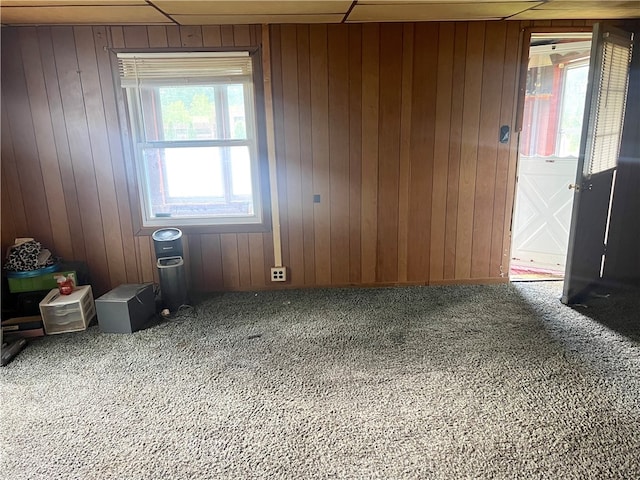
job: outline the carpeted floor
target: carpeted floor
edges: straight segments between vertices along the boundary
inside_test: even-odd
[[[637,298],[599,300],[595,306],[574,310],[559,303],[561,284],[555,281],[512,285],[291,291],[225,294],[212,297],[178,318],[130,335],[101,334],[95,326],[85,332],[47,337],[32,344],[0,372],[2,429],[0,477],[10,479],[247,479],[251,478],[442,479],[486,478],[521,479],[640,479],[640,317]]]

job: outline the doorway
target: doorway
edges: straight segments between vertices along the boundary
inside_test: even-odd
[[[560,279],[564,277],[574,192],[571,188],[576,176],[588,79],[591,42],[591,33],[531,33],[522,127],[519,144],[517,181],[513,219],[510,273],[510,280],[531,280]]]

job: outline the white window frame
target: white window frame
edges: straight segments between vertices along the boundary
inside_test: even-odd
[[[562,136],[561,126],[565,112],[564,108],[565,97],[568,85],[567,84],[567,76],[570,71],[577,68],[587,68],[587,73],[588,75],[589,62],[589,58],[584,58],[567,64],[563,69],[560,104],[560,111],[558,117],[556,144],[554,150],[554,156],[558,158],[571,158],[575,159],[579,156],[579,151],[576,155],[572,156],[571,155],[563,157],[560,156]],[[578,130],[578,144],[581,132],[581,129]],[[583,115],[579,115],[581,120]]]
[[[121,83],[126,92],[129,120],[131,127],[137,188],[142,222],[141,227],[188,226],[200,227],[219,226],[249,226],[262,225],[265,221],[260,169],[254,81],[252,74],[235,76],[217,75],[208,75],[206,71],[195,71],[192,77],[187,69],[183,78],[162,78],[162,74],[151,73],[152,78],[142,80],[126,78],[121,61]],[[146,169],[144,154],[145,149],[193,148],[202,147],[219,147],[223,149],[236,146],[248,146],[250,159],[253,214],[244,215],[222,214],[211,214],[199,216],[154,216],[151,210],[150,176]],[[243,84],[246,131],[246,139],[170,140],[150,140],[146,138],[141,92],[142,88],[150,88],[199,85],[216,87]],[[250,57],[250,51],[234,52],[189,52],[155,53],[118,53],[119,58],[168,58],[178,62],[183,58],[211,58]],[[225,191],[229,184],[230,172],[225,173]],[[223,152],[223,169],[231,168],[224,159],[228,159]],[[227,199],[231,193],[226,192]],[[229,113],[226,109],[225,115]]]

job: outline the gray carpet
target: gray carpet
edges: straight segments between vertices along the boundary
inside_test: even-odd
[[[0,373],[2,393],[0,477],[10,479],[135,479],[268,478],[449,479],[480,478],[565,479],[640,478],[640,322],[636,297],[614,306],[612,299],[603,299],[598,306],[573,310],[559,303],[561,283],[550,282],[488,286],[290,291],[223,294],[205,300],[192,311],[132,335],[101,334],[95,325],[85,332],[47,337],[34,342]]]

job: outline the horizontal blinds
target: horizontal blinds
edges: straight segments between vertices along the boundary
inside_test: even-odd
[[[252,62],[248,52],[184,52],[180,53],[118,53],[119,72],[122,87],[129,87],[147,84],[170,83],[196,83],[208,81],[222,81],[226,82],[243,81],[251,78],[252,70]]]
[[[627,91],[629,65],[631,58],[631,46],[614,43],[605,40],[603,46],[603,55],[598,95],[593,118],[593,130],[592,145],[588,161],[584,163],[587,168],[585,174],[590,175],[608,170],[616,167],[619,154],[624,119]]]

